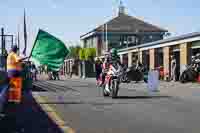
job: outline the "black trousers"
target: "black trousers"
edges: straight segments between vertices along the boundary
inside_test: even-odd
[[[96,80],[98,80],[102,71],[100,70],[96,70]]]

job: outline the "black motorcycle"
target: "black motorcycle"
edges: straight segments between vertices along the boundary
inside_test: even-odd
[[[191,64],[187,66],[186,67],[186,68],[182,73],[180,76],[180,79],[181,83],[190,82],[191,82],[195,81],[198,77],[200,70],[200,61],[199,57],[195,57],[195,58],[196,59],[192,60],[192,64]]]
[[[123,66],[122,70],[122,74],[120,78],[121,82],[124,83],[130,83],[130,79],[129,81],[127,74],[128,72],[128,68],[125,66]]]
[[[143,80],[144,78],[144,72],[145,70],[143,65],[141,64],[139,65],[135,66],[137,65],[135,65],[129,68],[128,68],[127,72],[127,76],[129,80],[138,82]]]

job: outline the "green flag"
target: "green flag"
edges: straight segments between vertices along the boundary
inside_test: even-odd
[[[66,47],[64,43],[55,37],[48,33],[42,30],[39,30],[39,31],[36,38],[31,54],[31,60],[37,65],[47,65],[48,69],[52,70],[53,71],[58,71],[64,62],[65,57],[69,54],[69,50]]]

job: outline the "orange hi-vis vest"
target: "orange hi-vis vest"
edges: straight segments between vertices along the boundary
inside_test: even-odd
[[[20,103],[22,98],[22,77],[21,77],[16,73],[22,71],[21,70],[21,65],[20,58],[16,53],[12,52],[8,55],[7,60],[7,69],[9,77],[10,78],[9,83],[10,87],[8,95],[8,101],[11,102]],[[17,76],[18,77],[13,76],[16,74]]]
[[[20,60],[19,62],[20,58],[16,53],[12,52],[8,55],[7,60],[7,70],[9,71],[10,70],[14,70],[21,71],[21,64]]]

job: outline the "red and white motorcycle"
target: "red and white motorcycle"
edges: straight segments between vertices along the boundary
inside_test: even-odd
[[[120,65],[116,65],[115,68],[112,64],[111,66],[110,64],[109,69],[105,77],[105,80],[103,85],[101,86],[103,91],[103,95],[106,96],[112,95],[112,98],[116,98],[118,96],[119,86],[121,82],[121,77],[120,77],[122,74],[122,69]]]

